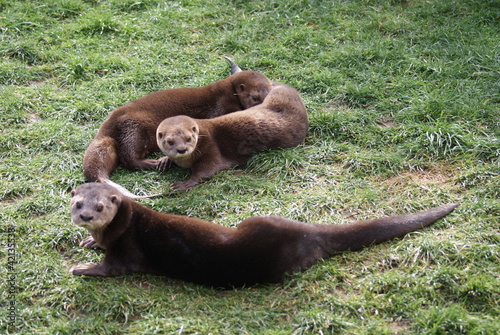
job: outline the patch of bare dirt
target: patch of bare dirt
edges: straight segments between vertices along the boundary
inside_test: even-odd
[[[347,110],[351,110],[351,109],[347,104],[339,103],[332,103],[328,104],[323,107],[323,111],[335,110],[339,110],[343,111]]]
[[[394,335],[395,334],[406,334],[411,324],[410,322],[406,321],[400,321],[390,324],[391,329]]]
[[[395,122],[393,120],[390,119],[386,120],[376,121],[375,124],[381,128],[391,128],[395,127]]]
[[[419,170],[410,172],[401,173],[397,175],[381,182],[385,185],[390,189],[393,188],[399,188],[407,186],[420,186],[443,185],[451,183],[454,173],[451,168],[438,166],[439,167],[432,167],[428,169]]]

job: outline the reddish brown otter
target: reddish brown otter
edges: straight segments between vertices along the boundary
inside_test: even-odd
[[[157,144],[166,156],[157,167],[164,170],[171,161],[182,167],[191,169],[192,173],[191,177],[188,181],[174,183],[173,188],[179,191],[185,191],[195,186],[200,180],[209,178],[218,171],[235,167],[244,164],[255,154],[267,149],[288,148],[296,146],[303,142],[308,130],[308,117],[306,109],[298,92],[292,87],[279,83],[273,83],[272,89],[261,104],[245,110],[206,120],[198,120],[185,116],[177,116],[169,118],[161,122],[157,130]]]
[[[271,89],[271,82],[263,75],[254,71],[242,71],[236,65],[231,76],[203,87],[193,88],[180,88],[158,91],[142,97],[112,111],[108,117],[101,126],[96,136],[90,144],[85,153],[83,167],[86,180],[91,182],[96,181],[111,184],[131,198],[138,197],[110,180],[110,174],[120,165],[130,169],[139,169],[156,168],[160,161],[152,159],[145,159],[148,154],[160,151],[156,141],[156,131],[159,124],[166,118],[178,115],[186,115],[196,118],[211,118],[246,109],[261,103]]]

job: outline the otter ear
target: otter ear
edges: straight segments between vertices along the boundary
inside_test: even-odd
[[[74,198],[75,192],[76,194],[75,190],[72,190],[70,193],[72,198],[73,196]]]
[[[192,131],[196,133],[198,133],[198,129],[196,125],[192,127]]]
[[[163,133],[162,132],[158,132],[158,136],[160,140],[161,139],[163,138]]]
[[[240,84],[239,86],[239,90],[242,92],[244,92],[246,88],[244,84]]]
[[[111,198],[111,202],[114,203],[118,200],[118,197],[117,196],[113,194],[110,198]]]

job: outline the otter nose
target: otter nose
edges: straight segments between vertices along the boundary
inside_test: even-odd
[[[80,217],[82,220],[87,222],[92,220],[93,218],[93,216],[88,216],[81,214],[80,213]]]
[[[187,149],[179,149],[176,151],[180,154],[183,154],[187,152]]]

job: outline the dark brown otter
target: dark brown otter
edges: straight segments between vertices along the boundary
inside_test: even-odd
[[[101,126],[97,134],[85,152],[83,167],[86,180],[91,182],[96,181],[112,184],[129,197],[138,198],[109,179],[111,173],[120,165],[130,169],[139,169],[156,168],[159,161],[152,159],[145,159],[148,154],[160,151],[156,141],[156,130],[159,124],[166,118],[178,115],[187,115],[197,118],[211,118],[251,107],[261,103],[271,88],[271,82],[263,75],[254,71],[241,71],[239,67],[235,69],[232,62],[232,75],[226,78],[203,87],[193,88],[180,88],[158,91],[137,99],[112,111],[108,117]]]
[[[192,173],[191,178],[187,181],[174,183],[173,188],[179,191],[185,191],[195,186],[199,181],[210,177],[218,171],[245,164],[253,155],[266,149],[287,148],[296,146],[303,142],[308,130],[308,117],[307,112],[298,92],[292,87],[279,83],[273,83],[273,87],[262,103],[249,109],[206,120],[196,120],[187,116],[177,116],[169,118],[161,122],[157,130],[157,139],[158,145],[166,157],[162,158],[158,168],[165,169],[171,161],[182,167],[191,169]]]
[[[281,281],[285,276],[309,267],[318,260],[329,257],[340,251],[355,250],[401,236],[429,225],[453,211],[457,204],[451,204],[414,214],[395,216],[343,225],[327,225],[299,222],[275,216],[249,218],[240,223],[237,228],[230,228],[193,218],[156,212],[124,196],[111,186],[99,183],[88,183],[78,187],[72,192],[71,216],[74,223],[87,229],[92,237],[85,239],[83,245],[98,246],[106,250],[104,260],[99,264],[88,263],[76,266],[70,271],[76,275],[99,276],[116,276],[131,271],[136,271],[171,277],[217,287],[229,287]]]

